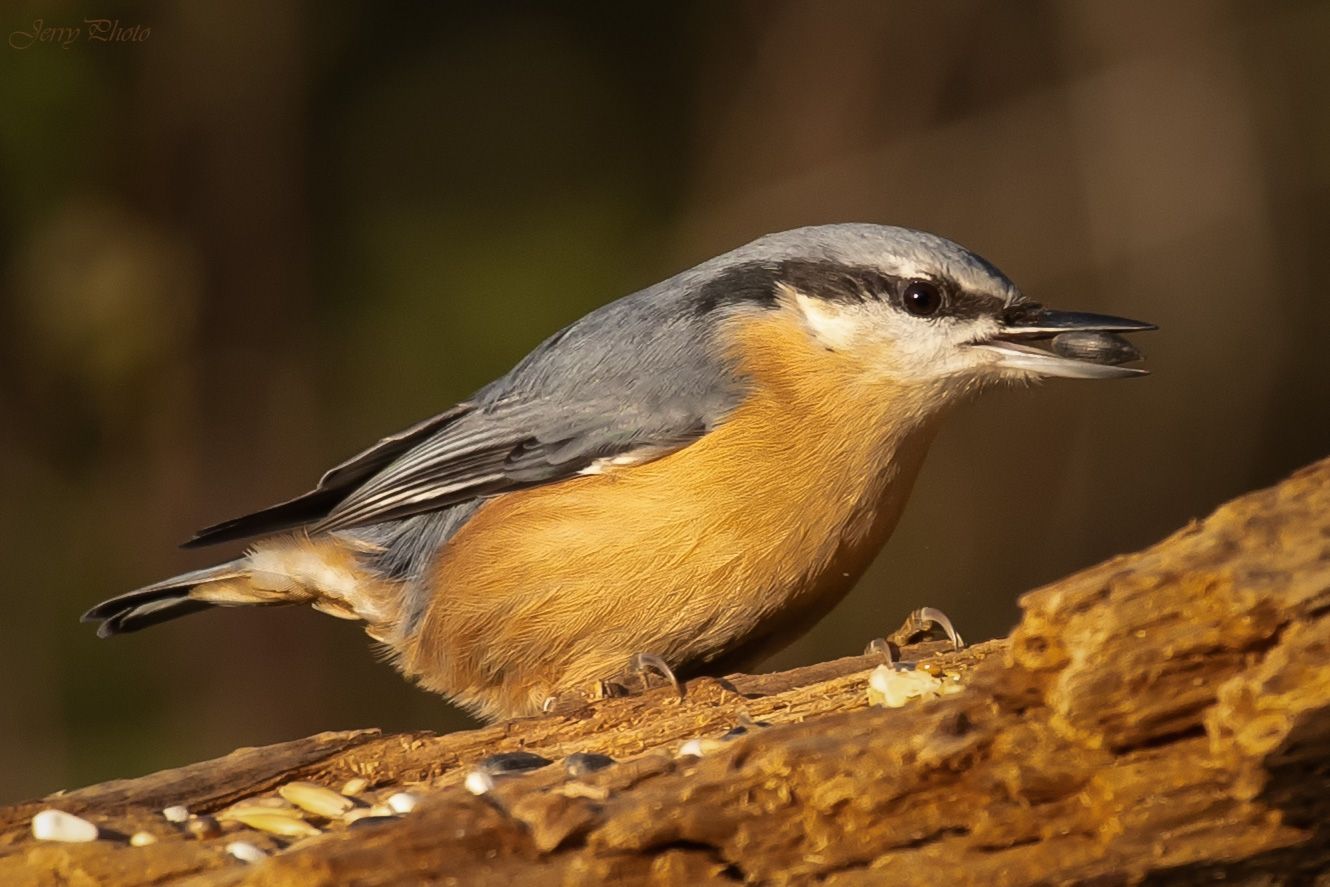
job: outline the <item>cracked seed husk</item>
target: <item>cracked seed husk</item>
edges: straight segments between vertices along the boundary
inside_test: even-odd
[[[280,816],[297,820],[303,820],[305,812],[291,805],[275,806],[248,801],[239,802],[217,814],[218,821],[242,821],[242,816],[255,815],[267,815]]]
[[[257,830],[285,837],[307,837],[321,834],[321,830],[302,819],[295,818],[271,811],[258,812],[252,809],[236,814],[232,814],[229,818]]]
[[[277,791],[281,797],[303,810],[313,815],[329,819],[341,817],[354,806],[354,802],[349,798],[323,786],[308,781],[295,781],[282,786]]]

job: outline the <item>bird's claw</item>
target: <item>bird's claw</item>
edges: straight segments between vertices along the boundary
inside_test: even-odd
[[[652,674],[657,675],[674,688],[680,699],[684,699],[684,689],[671,669],[661,656],[651,653],[638,653],[629,658],[625,671],[615,678],[595,680],[588,688],[567,689],[545,698],[541,706],[542,713],[557,714],[569,711],[592,702],[633,695],[628,683],[630,678],[635,678],[641,683],[642,693],[652,689]]]
[[[964,640],[945,613],[934,607],[922,607],[911,612],[899,629],[884,638],[875,638],[865,647],[864,655],[881,655],[890,663],[896,663],[900,660],[899,648],[909,644],[913,639],[935,627],[941,629],[953,646],[953,650],[960,651],[965,645]]]
[[[893,664],[899,661],[900,654],[898,648],[885,638],[873,638],[866,646],[863,653],[864,656],[877,655],[885,659],[888,664]]]
[[[901,646],[908,644],[914,637],[935,627],[940,628],[952,644],[954,649],[958,651],[965,646],[964,640],[956,629],[947,615],[940,610],[932,607],[922,607],[911,612],[899,629],[888,638]]]
[[[684,698],[684,691],[682,686],[667,663],[659,655],[652,653],[637,653],[630,657],[628,665],[629,671],[641,679],[644,692],[651,689],[649,677],[653,672],[664,678],[674,689],[680,699]]]

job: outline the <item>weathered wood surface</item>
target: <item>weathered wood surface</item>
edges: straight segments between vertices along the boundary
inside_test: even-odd
[[[449,735],[354,733],[326,734],[135,779],[112,782],[0,809],[0,884],[370,885],[408,883],[506,884],[614,883],[1053,884],[1330,883],[1330,502],[1330,460],[1303,470],[1277,487],[1244,496],[1142,553],[1120,557],[1025,596],[1023,620],[1011,638],[945,654],[937,644],[906,651],[963,678],[963,692],[894,709],[869,708],[865,684],[876,659],[858,656],[780,674],[692,682],[682,703],[665,690],[603,702],[569,713]],[[336,787],[354,775],[368,778],[367,804],[407,787],[422,799],[408,815],[348,828],[339,824],[295,843],[246,829],[198,840],[165,822],[158,810],[171,803],[205,814],[299,778]],[[555,765],[503,780],[485,797],[472,796],[459,783],[480,758],[520,748],[554,759]],[[55,807],[93,819],[112,838],[74,846],[33,841],[28,822],[43,807]],[[720,745],[699,759],[676,754],[684,739],[724,735],[743,715],[772,724]],[[571,779],[557,761],[575,750],[610,754],[620,762],[598,773]],[[276,854],[257,866],[236,862],[222,848],[241,838]],[[150,830],[160,842],[137,848],[114,836]]]

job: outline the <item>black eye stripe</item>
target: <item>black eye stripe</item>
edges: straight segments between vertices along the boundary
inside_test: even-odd
[[[884,301],[903,310],[900,299],[908,285],[925,278],[889,275],[871,267],[843,265],[827,261],[805,260],[785,260],[771,263],[744,263],[725,270],[692,292],[692,304],[697,313],[704,314],[724,306],[749,304],[773,309],[778,303],[778,287],[783,284],[808,295],[831,302],[861,304],[873,301]],[[1002,300],[986,295],[965,291],[944,280],[929,279],[944,295],[944,307],[935,317],[971,319],[1000,313],[1003,308]]]
[[[950,293],[946,315],[960,319],[971,320],[986,316],[999,316],[1004,308],[1005,302],[1001,299],[988,295],[962,290],[957,290]]]

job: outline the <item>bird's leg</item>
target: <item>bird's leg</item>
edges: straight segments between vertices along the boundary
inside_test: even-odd
[[[911,612],[899,629],[884,638],[876,638],[869,642],[863,655],[879,654],[883,656],[889,664],[899,662],[899,648],[908,645],[911,640],[934,627],[940,628],[952,644],[954,649],[958,651],[965,646],[963,639],[944,612],[932,607],[922,607]]]

